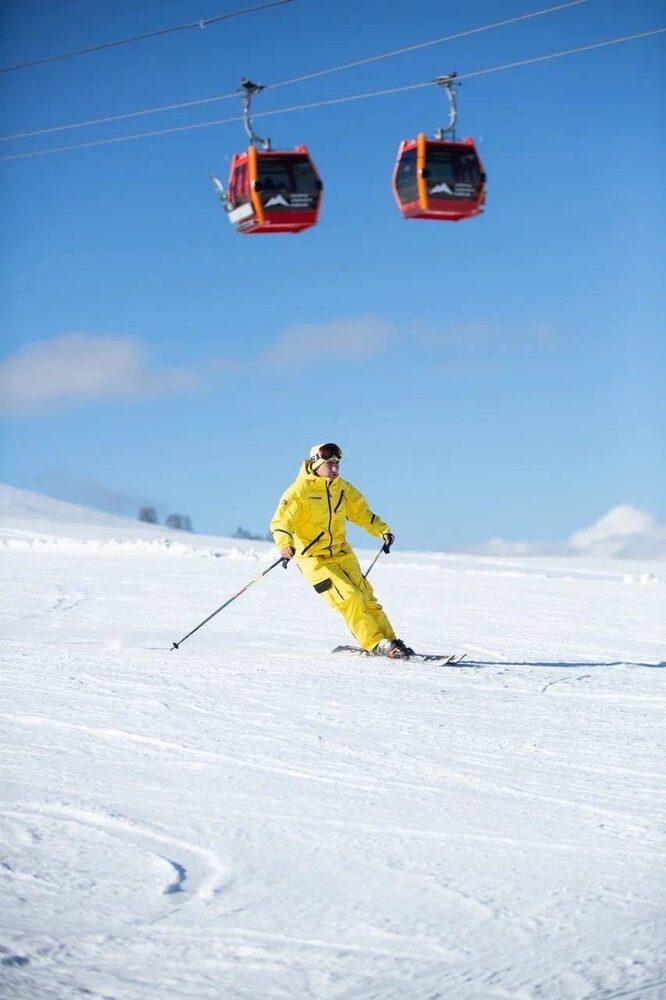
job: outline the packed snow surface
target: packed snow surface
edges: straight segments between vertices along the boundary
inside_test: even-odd
[[[333,645],[350,641],[343,624],[306,584],[295,566],[274,569],[179,648],[171,645],[272,563],[276,554],[270,545],[178,534],[3,488],[0,498],[0,570],[3,581],[0,799],[0,995],[15,1000],[221,1000],[301,998],[344,1000],[666,998],[665,563],[564,557],[518,558],[395,551],[378,561],[371,580],[401,636],[420,651],[467,652],[468,664],[454,668],[329,654]],[[364,566],[377,551],[369,539]]]

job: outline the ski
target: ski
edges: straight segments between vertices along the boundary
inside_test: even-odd
[[[437,663],[444,666],[455,666],[465,659],[466,654],[433,654],[416,653],[404,659],[410,662]],[[365,650],[360,647],[349,645],[338,645],[330,652],[335,653],[347,653],[359,656],[374,657],[382,654],[376,654]],[[395,662],[399,663],[402,659],[396,659]]]

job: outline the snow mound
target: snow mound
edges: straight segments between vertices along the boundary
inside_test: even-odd
[[[121,525],[125,526],[129,523],[129,519],[105,513],[29,491],[20,489],[4,484],[0,484],[0,523],[3,527],[13,523],[17,524],[23,521],[33,522],[37,520],[73,523]]]

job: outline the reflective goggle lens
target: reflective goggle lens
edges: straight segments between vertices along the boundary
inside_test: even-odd
[[[342,458],[342,453],[340,448],[336,444],[331,443],[320,446],[317,457],[319,460],[340,462]]]

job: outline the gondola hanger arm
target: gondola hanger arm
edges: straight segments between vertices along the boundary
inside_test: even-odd
[[[450,135],[452,139],[455,139],[455,130],[457,119],[457,108],[456,87],[461,85],[456,79],[458,75],[456,71],[451,72],[453,73],[435,78],[434,83],[446,89],[449,102],[449,122],[446,128],[440,128],[435,131],[435,137],[439,140],[443,140],[446,135]]]
[[[265,89],[264,85],[256,84],[245,78],[240,80],[240,86],[238,90],[242,97],[243,119],[246,132],[249,137],[252,144],[256,146],[260,146],[264,151],[270,151],[271,147],[271,140],[268,138],[262,138],[255,133],[253,127],[250,114],[251,110],[251,104],[253,96]]]

